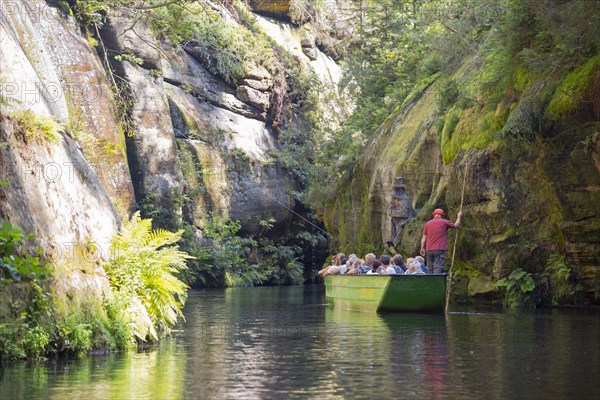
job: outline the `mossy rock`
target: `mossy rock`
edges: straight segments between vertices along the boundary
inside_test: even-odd
[[[481,276],[476,276],[470,279],[468,285],[468,295],[472,297],[485,296],[493,295],[499,292],[495,284],[492,279],[484,275],[479,275]]]

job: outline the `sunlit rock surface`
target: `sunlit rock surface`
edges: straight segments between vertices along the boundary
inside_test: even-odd
[[[379,128],[349,177],[337,190],[332,192],[322,213],[327,228],[334,236],[342,251],[365,253],[383,251],[390,232],[390,194],[395,176],[404,176],[408,195],[417,214],[405,224],[397,251],[408,257],[418,255],[423,226],[435,208],[444,208],[448,218],[454,221],[459,210],[464,179],[464,214],[457,245],[456,258],[461,267],[465,290],[476,296],[498,296],[486,280],[499,280],[517,267],[534,273],[538,282],[544,282],[546,264],[552,254],[565,254],[567,263],[582,285],[577,295],[580,302],[598,302],[600,298],[600,248],[600,214],[596,211],[600,200],[600,141],[587,146],[581,145],[597,131],[597,115],[584,105],[580,111],[555,123],[542,122],[540,139],[528,147],[523,144],[504,145],[500,140],[487,145],[462,149],[451,162],[444,163],[437,129],[435,125],[438,83],[434,83],[420,96],[395,113]],[[477,63],[469,61],[458,71],[466,77],[477,68]],[[480,121],[484,117],[475,113],[466,116],[463,127],[469,135],[467,121]],[[455,233],[450,233],[450,250],[454,241]]]

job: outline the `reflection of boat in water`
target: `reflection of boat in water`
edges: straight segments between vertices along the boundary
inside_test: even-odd
[[[329,275],[325,278],[326,296],[328,302],[342,308],[363,311],[426,312],[443,312],[444,308],[446,292],[446,274],[437,275],[366,275],[355,276],[349,275]]]

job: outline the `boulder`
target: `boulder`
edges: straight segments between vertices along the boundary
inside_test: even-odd
[[[272,79],[272,77],[270,73],[263,67],[259,66],[254,66],[247,72],[245,77],[246,79],[263,80],[268,80]]]
[[[178,87],[167,85],[170,98],[171,115],[175,115],[179,132],[189,138],[178,140],[180,162],[183,166],[185,192],[187,197],[185,218],[196,227],[203,228],[209,219],[210,212],[220,215],[228,215],[234,220],[239,220],[245,233],[257,233],[261,229],[259,221],[273,217],[277,220],[273,231],[284,235],[293,215],[289,210],[293,208],[294,201],[287,191],[291,183],[289,176],[284,169],[271,162],[269,152],[277,148],[277,142],[273,133],[264,122],[242,116],[220,107],[201,101]]]
[[[270,103],[269,94],[260,91],[252,88],[248,86],[238,86],[236,94],[239,99],[247,103],[252,105],[260,110],[265,111],[269,110]]]
[[[312,48],[302,47],[302,50],[305,55],[312,61],[313,61],[317,60],[318,52],[316,48]]]
[[[471,278],[468,284],[468,294],[472,297],[484,295],[489,295],[498,292],[498,288],[496,287],[494,282],[488,277],[482,275]]]
[[[49,116],[62,123],[68,124],[71,130],[77,134],[77,140],[88,162],[94,170],[114,204],[119,204],[119,213],[126,216],[133,207],[134,195],[125,150],[125,138],[115,114],[115,99],[106,79],[105,72],[94,50],[80,33],[73,18],[65,20],[57,9],[32,0],[22,0],[21,13],[8,13],[5,18],[0,19],[0,54],[2,78],[2,95],[14,99],[8,103],[7,111],[30,110],[37,116]]]
[[[301,47],[304,48],[313,48],[315,47],[315,43],[314,38],[312,36],[304,38],[301,41]]]
[[[238,82],[240,86],[247,86],[260,91],[265,92],[269,90],[272,86],[272,81],[267,79],[260,80],[250,79],[242,79]]]

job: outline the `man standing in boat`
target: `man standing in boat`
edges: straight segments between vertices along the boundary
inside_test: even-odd
[[[446,219],[442,218],[445,214],[443,210],[438,208],[433,211],[433,218],[424,225],[423,233],[421,241],[421,247],[420,254],[426,258],[428,274],[440,274],[444,272],[444,266],[445,258],[448,246],[448,229],[459,228],[462,214],[463,213],[459,211],[455,224]]]

